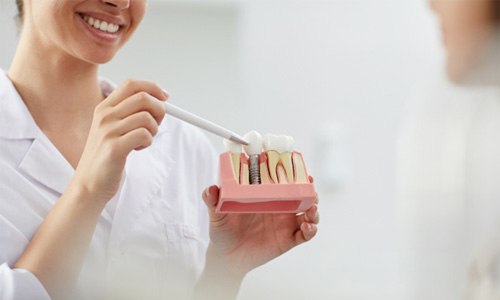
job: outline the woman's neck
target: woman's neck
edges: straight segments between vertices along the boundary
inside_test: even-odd
[[[43,41],[28,39],[29,35],[25,31],[22,35],[8,75],[21,96],[37,125],[72,166],[76,168],[84,148],[92,122],[95,107],[104,98],[98,81],[97,73],[98,66],[76,58],[58,49],[51,48],[43,44]],[[37,45],[36,50],[31,45]]]
[[[497,26],[492,30],[487,42],[479,56],[476,64],[467,77],[464,83],[469,86],[490,86],[496,87],[500,86],[500,78],[499,74],[500,70],[500,26]]]
[[[8,75],[14,84],[40,128],[54,130],[62,126],[69,128],[80,125],[87,127],[90,123],[95,106],[103,99],[97,76],[98,66],[78,59],[57,49],[47,47],[40,41],[29,40],[30,35],[23,34],[9,71]],[[38,46],[35,50],[32,45]]]

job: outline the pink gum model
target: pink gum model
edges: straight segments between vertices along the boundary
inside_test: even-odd
[[[299,213],[305,211],[312,206],[316,199],[317,195],[313,184],[308,181],[307,183],[269,184],[258,184],[252,185],[240,184],[235,177],[232,165],[231,152],[225,152],[220,155],[220,187],[219,200],[216,208],[216,212],[223,213]],[[293,155],[302,155],[297,152],[293,152]],[[247,156],[243,154],[242,159]],[[246,163],[243,160],[241,164]]]

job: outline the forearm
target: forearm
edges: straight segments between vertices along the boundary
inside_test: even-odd
[[[228,264],[224,260],[213,253],[210,248],[207,252],[206,266],[202,274],[195,287],[193,295],[193,300],[232,300],[236,299],[242,282],[246,274],[246,273],[239,272],[232,270]]]
[[[53,299],[59,299],[66,298],[69,290],[73,287],[81,268],[82,262],[91,240],[97,222],[105,203],[94,201],[84,190],[70,187],[60,199],[49,213],[24,252],[15,265],[16,268],[27,269],[39,279]]]

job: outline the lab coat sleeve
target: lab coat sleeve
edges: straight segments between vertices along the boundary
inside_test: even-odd
[[[219,157],[215,150],[213,146],[206,136],[204,136],[199,140],[200,144],[199,150],[200,148],[201,150],[198,157],[202,158],[198,164],[202,166],[201,171],[199,174],[199,186],[201,189],[197,192],[200,197],[204,189],[212,185],[217,184],[218,178],[218,165]],[[208,232],[209,224],[208,211],[206,206],[202,200],[199,206],[200,212],[199,212],[201,228],[201,236],[205,246],[208,246],[209,240],[209,236]]]
[[[50,298],[47,292],[41,283],[32,273],[25,269],[11,268],[15,263],[29,242],[30,237],[29,234],[23,232],[19,224],[14,222],[11,214],[8,213],[12,210],[7,204],[0,199],[0,291],[0,300],[46,300]],[[3,196],[5,195],[5,191],[0,188],[3,192]]]
[[[22,269],[11,269],[6,263],[0,264],[0,300],[50,300],[50,297],[40,282],[33,274],[26,270]]]

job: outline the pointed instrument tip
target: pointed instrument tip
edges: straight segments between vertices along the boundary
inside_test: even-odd
[[[240,137],[235,136],[231,136],[230,139],[231,141],[244,145],[248,145],[249,143],[242,138]]]

